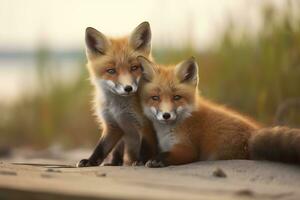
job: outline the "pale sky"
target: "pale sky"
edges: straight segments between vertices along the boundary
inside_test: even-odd
[[[63,48],[82,47],[84,44],[84,31],[87,26],[91,26],[97,29],[103,33],[117,36],[129,33],[140,23],[145,20],[150,22],[153,34],[153,41],[155,46],[161,44],[179,46],[187,42],[186,38],[190,38],[196,47],[200,49],[209,46],[214,43],[217,37],[221,32],[228,21],[229,15],[242,27],[250,27],[253,32],[260,26],[259,20],[260,8],[263,3],[272,1],[280,8],[287,0],[154,0],[150,1],[142,0],[109,0],[105,1],[101,0],[0,0],[0,48],[27,48],[34,49],[41,41],[53,48]]]

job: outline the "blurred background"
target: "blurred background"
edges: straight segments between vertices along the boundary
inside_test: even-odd
[[[127,34],[143,21],[149,21],[153,32],[153,54],[158,63],[175,63],[192,55],[197,58],[200,68],[200,88],[202,95],[214,101],[224,104],[250,116],[267,125],[284,124],[295,127],[300,126],[300,0],[251,0],[176,0],[154,0],[150,1],[132,0],[111,0],[107,1],[97,0],[82,1],[76,0],[65,1],[55,0],[0,0],[0,151],[5,152],[11,148],[26,148],[43,149],[57,146],[64,149],[71,149],[81,147],[93,147],[101,134],[91,112],[91,95],[92,91],[85,66],[84,34],[86,26],[91,26],[108,35],[117,36]]]

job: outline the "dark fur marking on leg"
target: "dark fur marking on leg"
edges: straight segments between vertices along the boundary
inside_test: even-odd
[[[110,161],[104,164],[104,166],[121,166],[123,165],[124,149],[124,141],[122,141],[124,140],[120,141],[116,148],[114,149],[112,153],[112,157]]]
[[[143,138],[141,142],[141,146],[140,150],[139,161],[140,163],[144,163],[145,164],[150,158],[151,160],[152,154],[152,152],[150,144]]]

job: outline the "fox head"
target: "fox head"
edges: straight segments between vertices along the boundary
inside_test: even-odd
[[[92,82],[97,86],[105,89],[117,95],[126,96],[133,94],[137,91],[139,82],[142,75],[142,68],[137,60],[137,56],[142,55],[146,57],[150,57],[151,47],[151,32],[149,22],[143,22],[133,30],[133,32],[127,37],[115,39],[107,37],[96,29],[89,27],[86,30],[85,43],[86,41],[86,53],[88,61],[87,65],[89,70]]]
[[[150,120],[162,123],[171,124],[184,119],[189,116],[195,107],[196,101],[198,94],[197,83],[198,85],[198,66],[193,57],[174,66],[165,67],[161,66],[156,66],[144,57],[139,56],[138,59],[144,70],[143,72],[146,82],[142,89],[141,93],[143,110],[145,114]]]

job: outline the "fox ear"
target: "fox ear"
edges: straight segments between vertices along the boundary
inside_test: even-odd
[[[193,84],[197,85],[198,77],[198,67],[197,62],[196,62],[194,57],[191,58],[180,63],[176,65],[175,70],[176,77],[178,78],[180,82],[190,83]]]
[[[109,42],[105,36],[105,35],[100,32],[97,30],[91,27],[87,27],[89,28],[86,28],[85,40],[86,44],[87,54],[88,56],[99,55],[99,54],[102,55],[106,52]]]
[[[133,32],[131,34],[129,39],[129,43],[134,50],[142,51],[146,53],[146,54],[150,54],[151,48],[151,33],[150,24],[147,22],[143,22],[135,28]]]
[[[155,71],[154,68],[153,63],[143,56],[138,56],[137,59],[138,61],[141,65],[143,73],[143,78],[147,81],[151,81],[153,79]]]

